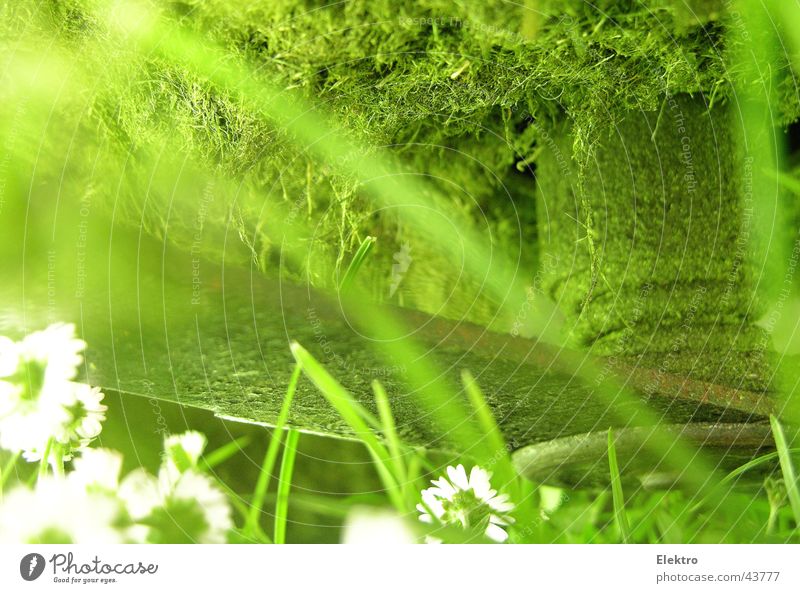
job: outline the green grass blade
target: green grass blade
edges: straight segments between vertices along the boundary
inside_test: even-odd
[[[397,481],[404,485],[407,481],[407,473],[404,462],[403,445],[397,433],[395,424],[388,397],[385,390],[379,381],[373,380],[372,385],[375,396],[383,433],[387,443]]]
[[[779,420],[774,415],[770,415],[770,421],[778,455],[790,505],[794,516],[796,526],[800,529],[800,488],[793,464],[790,451],[783,428]]]
[[[300,376],[301,369],[299,363],[294,369],[290,379],[286,394],[267,449],[262,464],[257,482],[252,496],[250,510],[245,526],[244,532],[248,534],[253,531],[258,524],[263,507],[270,480],[280,447],[284,428],[288,418],[289,411]]]
[[[340,383],[333,378],[312,355],[296,342],[291,345],[292,353],[304,372],[311,380],[328,401],[353,430],[358,438],[363,442],[375,462],[376,469],[394,505],[400,510],[406,510],[398,483],[397,477],[393,475],[391,456],[362,417],[361,407]]]
[[[485,397],[471,373],[465,370],[461,376],[466,392],[472,407],[477,415],[478,423],[489,444],[490,459],[481,461],[505,484],[513,484],[517,475],[508,450],[507,444],[486,401]]]
[[[9,477],[13,472],[15,465],[21,454],[18,452],[12,454],[8,461],[5,465],[2,470],[2,474],[0,474],[0,499],[2,501],[3,489],[7,482]]]
[[[371,250],[377,238],[369,236],[364,239],[349,265],[340,283],[339,290],[344,291],[348,290],[360,268]]]
[[[778,180],[780,184],[793,193],[800,196],[800,181],[795,176],[782,172],[778,172]]]
[[[208,454],[204,455],[200,463],[201,468],[206,471],[215,467],[226,461],[250,443],[251,439],[249,436],[242,436],[222,446]]]
[[[608,454],[613,502],[615,521],[618,527],[620,534],[623,543],[630,543],[630,527],[625,506],[620,473],[618,465],[613,433],[612,429],[608,430]]]
[[[721,479],[718,485],[720,488],[731,482],[738,477],[749,471],[778,458],[778,452],[767,453],[751,460],[734,469]],[[693,514],[702,508],[708,500],[708,495],[693,505],[689,512]],[[792,449],[791,451],[795,453],[799,451],[798,449]]]
[[[289,430],[287,436],[280,470],[276,504],[275,508],[274,543],[279,544],[285,543],[289,496],[294,465],[299,437],[300,433],[295,430]]]

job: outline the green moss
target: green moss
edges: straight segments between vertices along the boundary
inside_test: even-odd
[[[732,85],[746,83],[747,74],[730,66],[738,46],[726,32],[735,21],[719,1],[579,1],[481,2],[433,0],[356,0],[328,5],[313,1],[261,0],[242,5],[224,0],[175,2],[153,1],[151,6],[223,46],[232,59],[247,58],[261,76],[299,95],[329,114],[344,135],[364,146],[364,151],[389,150],[399,169],[428,177],[432,201],[446,205],[450,226],[481,232],[490,248],[501,248],[527,269],[537,260],[529,247],[537,234],[532,193],[516,184],[515,165],[533,164],[548,140],[542,133],[565,119],[572,122],[571,145],[563,147],[565,159],[591,175],[591,164],[604,132],[637,110],[658,111],[666,94],[703,93],[710,105],[724,105],[732,95]],[[85,94],[84,124],[102,139],[106,162],[115,158],[127,181],[124,187],[92,185],[132,221],[185,247],[192,244],[200,205],[196,199],[174,203],[169,194],[148,192],[153,162],[164,154],[189,155],[235,183],[233,191],[219,189],[214,212],[205,222],[206,254],[222,256],[221,238],[231,231],[266,274],[276,274],[277,246],[282,240],[276,205],[299,212],[315,235],[297,239],[308,251],[304,264],[283,270],[289,276],[329,288],[365,235],[378,236],[378,248],[361,281],[378,298],[387,299],[394,256],[407,243],[416,255],[398,297],[404,305],[446,315],[488,323],[497,307],[481,293],[481,279],[465,279],[452,251],[404,226],[400,212],[378,211],[359,184],[332,164],[321,162],[299,150],[282,130],[274,128],[241,97],[222,92],[204,79],[158,59],[137,54],[108,34],[94,14],[94,0],[73,0],[46,5],[38,35],[56,35],[59,44],[80,56],[79,65],[91,72],[105,72],[100,85]],[[780,124],[794,120],[800,111],[792,70],[783,67],[777,81]],[[661,184],[660,178],[641,179],[640,183]],[[27,22],[38,22],[28,14],[18,14]],[[25,34],[36,41],[30,25]]]
[[[762,269],[756,258],[753,236],[757,234],[752,218],[752,169],[738,152],[729,121],[730,111],[722,106],[711,109],[700,99],[683,95],[667,98],[661,110],[630,114],[624,121],[600,131],[600,145],[584,175],[585,201],[580,198],[577,167],[558,157],[573,142],[567,129],[555,130],[552,144],[539,160],[540,219],[545,221],[541,248],[563,264],[549,270],[545,287],[568,314],[575,339],[583,345],[592,345],[597,353],[616,356],[639,356],[642,363],[701,378],[765,388],[763,349],[767,343],[764,332],[753,325],[764,312],[756,287]],[[594,254],[587,246],[585,219],[594,220]]]

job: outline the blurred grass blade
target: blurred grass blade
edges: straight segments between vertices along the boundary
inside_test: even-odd
[[[782,172],[778,172],[778,181],[784,188],[797,195],[800,195],[800,181],[794,176],[790,174]]]
[[[22,453],[17,452],[12,454],[8,461],[2,469],[2,474],[0,474],[0,499],[2,501],[3,489],[9,477],[13,472],[17,461]]]
[[[366,423],[362,416],[361,407],[339,382],[333,378],[312,355],[296,342],[291,345],[292,353],[304,372],[318,388],[322,394],[354,431],[356,435],[364,444],[375,462],[376,469],[393,503],[400,511],[404,511],[405,507],[397,478],[392,472],[393,467],[391,457],[389,453]]]
[[[208,454],[204,455],[200,463],[201,467],[205,470],[211,469],[219,465],[227,460],[240,451],[251,442],[250,436],[242,436],[222,446]]]
[[[287,435],[280,471],[275,512],[274,543],[279,544],[285,543],[289,496],[290,491],[298,440],[300,434],[297,430],[290,429]]]
[[[608,456],[610,472],[614,514],[616,523],[623,543],[630,543],[630,528],[625,505],[620,472],[619,470],[613,433],[612,429],[608,430]]]
[[[477,416],[478,423],[489,444],[490,458],[482,461],[499,479],[505,485],[513,485],[517,474],[511,459],[506,442],[487,403],[484,395],[471,373],[465,370],[461,375],[463,384],[471,405]]]
[[[720,480],[719,485],[720,488],[731,482],[745,473],[769,462],[779,458],[779,452],[772,452],[757,457],[745,463],[728,473],[725,477]],[[694,513],[698,511],[704,506],[708,499],[707,495],[697,503],[690,509],[690,513]],[[792,453],[799,453],[800,449],[788,449]]]
[[[737,477],[757,467],[780,457],[779,452],[772,452],[760,456],[753,459],[733,470],[721,480],[720,485],[723,485],[729,483]],[[791,453],[798,453],[800,450],[795,448],[787,450]]]
[[[403,449],[403,445],[397,433],[395,424],[388,397],[384,388],[378,380],[374,380],[372,384],[384,436],[386,440],[394,469],[394,474],[401,485],[405,485],[408,479],[408,475],[405,467]]]
[[[774,438],[788,497],[792,510],[797,528],[800,528],[800,486],[793,464],[790,451],[783,428],[779,420],[774,415],[770,415],[770,421]]]
[[[300,376],[301,369],[298,363],[294,369],[290,379],[286,394],[268,445],[262,464],[259,475],[252,497],[250,510],[244,529],[245,534],[250,534],[258,525],[269,483],[281,443],[284,428],[288,418],[290,408]]]
[[[346,292],[350,287],[358,271],[367,257],[377,238],[369,236],[364,239],[349,265],[340,283],[339,288],[341,292]]]

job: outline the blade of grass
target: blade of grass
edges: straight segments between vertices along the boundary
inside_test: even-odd
[[[417,482],[422,478],[421,471],[423,460],[422,453],[414,451],[407,465],[407,477],[409,488],[416,490]],[[414,495],[415,499],[420,495],[415,490]]]
[[[608,430],[608,454],[611,482],[613,504],[615,520],[623,543],[630,543],[630,527],[625,506],[620,473],[617,458],[613,433],[612,429]]]
[[[392,463],[394,470],[394,474],[401,485],[405,485],[408,479],[407,473],[404,462],[403,445],[396,431],[396,427],[386,391],[378,380],[373,380],[372,387],[374,392],[383,434],[387,442]]]
[[[479,426],[489,443],[489,449],[492,453],[491,458],[483,461],[495,474],[504,485],[514,486],[517,474],[510,456],[506,442],[487,403],[484,395],[471,373],[465,370],[461,376],[468,398],[477,416]]]
[[[783,428],[779,420],[774,415],[770,415],[770,421],[778,455],[790,505],[792,509],[796,526],[800,529],[800,488],[793,464],[790,451]]]
[[[795,194],[800,195],[800,181],[793,176],[789,174],[782,172],[778,172],[778,182],[782,185],[787,189]]]
[[[2,470],[2,474],[0,474],[0,499],[2,499],[3,489],[6,483],[14,468],[16,463],[20,456],[20,452],[15,452],[17,453],[12,454],[8,461],[5,465]]]
[[[271,475],[276,461],[283,434],[283,430],[288,418],[289,411],[300,376],[301,369],[298,363],[294,369],[289,382],[284,400],[264,457],[257,482],[253,492],[249,514],[243,532],[248,533],[258,525],[264,502],[264,498],[267,492]]]
[[[285,544],[286,530],[289,496],[296,452],[300,433],[298,431],[290,429],[287,435],[280,471],[275,510],[275,520],[273,541],[277,544]]]
[[[39,466],[38,477],[41,478],[46,476],[49,465],[48,462],[53,445],[53,440],[52,438],[47,441],[45,446]]]
[[[371,236],[367,236],[362,243],[351,261],[340,283],[339,289],[343,292],[348,290],[360,268],[371,250],[377,238]]]
[[[204,455],[200,463],[201,468],[206,471],[215,467],[226,461],[250,443],[251,439],[249,436],[242,436],[222,446],[208,454]]]
[[[358,438],[363,442],[374,461],[376,469],[385,487],[390,498],[399,511],[405,511],[405,506],[396,476],[392,472],[393,467],[390,454],[367,425],[359,411],[361,407],[345,389],[322,366],[316,359],[297,342],[293,342],[291,346],[292,353],[304,372],[312,381],[327,400],[354,431]]]
[[[753,469],[759,466],[774,460],[780,455],[776,452],[772,452],[755,458],[738,467],[733,470],[720,480],[719,487],[722,487],[731,482],[736,478]],[[696,512],[702,508],[709,498],[706,496],[693,506],[688,512],[692,514]],[[789,449],[793,453],[800,452],[800,449]]]

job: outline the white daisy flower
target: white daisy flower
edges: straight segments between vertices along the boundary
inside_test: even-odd
[[[370,507],[356,506],[348,513],[344,526],[342,542],[346,544],[376,544],[381,545],[414,544],[418,543],[416,535],[405,520],[395,512],[385,509],[378,509]]]
[[[465,528],[481,528],[486,536],[494,541],[503,542],[509,537],[504,528],[514,521],[508,514],[516,508],[505,494],[500,495],[491,487],[490,480],[491,474],[478,466],[474,466],[468,476],[463,464],[455,467],[449,466],[446,471],[447,475],[431,482],[434,486],[421,492],[422,502],[416,506],[420,513],[420,520],[426,523],[437,523],[460,525]]]
[[[73,471],[68,474],[67,479],[88,491],[98,491],[115,493],[119,486],[119,479],[122,466],[122,454],[114,450],[99,448],[86,448],[73,462]]]
[[[83,360],[82,352],[86,347],[86,343],[82,340],[75,337],[75,324],[57,323],[51,325],[44,330],[35,332],[28,335],[17,344],[17,349],[21,358],[25,361],[39,363],[45,370],[45,377],[50,380],[57,380],[68,381],[75,378],[78,368]]]
[[[158,480],[144,469],[136,469],[128,474],[121,482],[118,489],[118,494],[125,504],[131,516],[134,520],[144,519],[157,507],[162,503],[162,496],[159,486]]]
[[[194,470],[185,472],[172,481],[163,478],[162,474],[157,478],[141,470],[136,470],[123,479],[119,489],[119,496],[125,501],[128,511],[136,522],[147,527],[142,540],[148,543],[225,543],[227,534],[233,527],[230,506],[225,494],[206,476]]]
[[[225,494],[206,476],[193,467],[177,472],[166,454],[157,478],[143,469],[134,470],[120,481],[122,455],[114,451],[103,449],[87,449],[73,462],[74,470],[66,477],[69,483],[91,494],[103,493],[118,497],[134,524],[127,530],[128,538],[136,542],[158,543],[224,543],[233,525],[230,506]],[[195,464],[203,449],[206,438],[198,432],[165,438],[165,446],[183,443],[190,447]],[[198,434],[202,441],[202,446],[196,446],[200,441]]]
[[[53,455],[47,461],[57,466],[61,459],[69,459],[74,451],[83,448],[101,432],[107,407],[100,403],[104,395],[99,389],[74,381],[86,342],[75,337],[75,327],[71,324],[55,324],[42,331],[32,333],[16,344],[6,337],[0,338],[0,401],[0,447],[19,453],[28,461],[39,461],[49,447]]]
[[[173,488],[167,499],[164,509],[167,515],[173,515],[178,511],[187,510],[202,518],[203,524],[196,524],[194,532],[186,530],[185,534],[188,541],[212,544],[226,542],[227,534],[233,527],[230,505],[225,494],[214,484],[210,478],[195,471],[188,471],[183,474]]]
[[[107,494],[89,491],[66,479],[49,476],[38,479],[35,490],[21,485],[7,493],[0,505],[0,543],[68,543],[115,544],[131,541],[125,526],[129,521],[125,511],[118,499]]]
[[[171,435],[165,438],[164,445],[164,463],[161,471],[165,479],[174,480],[187,470],[196,468],[207,442],[206,436],[197,431],[188,431],[179,435]]]
[[[165,438],[165,457],[157,478],[142,470],[136,470],[124,478],[119,487],[119,495],[125,502],[129,512],[135,521],[148,528],[142,540],[152,543],[224,543],[233,525],[230,506],[226,496],[211,480],[197,469],[197,463],[205,446],[205,437],[199,433],[192,431]]]
[[[75,383],[72,394],[73,400],[69,406],[72,413],[72,428],[76,437],[82,442],[83,446],[98,436],[102,430],[102,424],[105,420],[105,413],[108,407],[101,403],[105,396],[100,389],[83,383]]]
[[[82,383],[64,382],[57,387],[47,384],[43,389],[37,407],[24,417],[29,425],[38,425],[29,438],[17,440],[17,449],[23,451],[23,456],[28,462],[40,461],[50,438],[56,444],[60,445],[63,459],[70,460],[74,452],[86,448],[101,432],[107,406],[101,404],[104,394],[97,388]],[[0,434],[6,434],[5,423],[0,420]],[[11,429],[12,436],[17,431]]]

